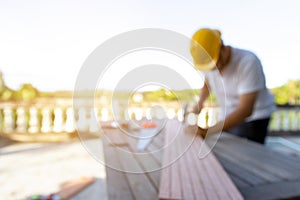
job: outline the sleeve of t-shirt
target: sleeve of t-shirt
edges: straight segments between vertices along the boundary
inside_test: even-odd
[[[265,79],[261,63],[259,59],[254,55],[252,54],[248,54],[241,62],[241,68],[239,76],[239,80],[238,93],[241,94],[245,94],[261,90],[265,88]]]

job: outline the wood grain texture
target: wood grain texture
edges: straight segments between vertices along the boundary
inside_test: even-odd
[[[157,152],[157,146],[152,145],[152,142],[145,150],[137,150],[138,140],[138,132],[132,132],[129,134],[117,129],[109,129],[102,138],[103,138],[103,142],[105,158],[107,179],[106,177],[108,197],[110,199],[150,199],[148,200],[158,199],[158,189],[160,178],[161,156]],[[156,139],[162,140],[163,136],[153,137],[153,141],[158,140]]]
[[[162,169],[159,194],[159,199],[214,199],[212,200],[221,199],[244,199],[232,181],[213,154],[200,137],[196,136],[192,133],[187,133],[184,124],[182,124],[177,121],[170,121],[166,127],[165,147],[166,147],[163,158],[163,165],[167,166]]]
[[[292,198],[295,199],[300,198],[300,171],[299,166],[300,162],[300,158],[294,157],[279,153],[260,144],[249,141],[245,139],[230,135],[227,133],[223,133],[220,138],[213,136],[207,140],[207,144],[212,147],[214,153],[237,186],[245,199],[288,199]]]

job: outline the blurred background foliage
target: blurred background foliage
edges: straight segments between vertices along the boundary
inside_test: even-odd
[[[275,97],[275,102],[280,105],[284,105],[288,104],[293,105],[300,105],[300,80],[297,80],[293,81],[291,80],[282,86],[275,88],[271,89],[271,90]]]
[[[6,85],[1,72],[0,73],[0,101],[29,100],[33,100],[38,97],[53,98],[73,98],[73,91],[62,91],[46,92],[40,91],[30,83],[25,83],[21,85],[19,89],[15,90],[11,89]],[[153,91],[149,91],[139,92],[142,97],[142,101],[146,101],[150,102],[157,101],[178,101],[176,100],[185,101],[195,101],[199,95],[200,89],[172,91],[161,88],[161,89]],[[290,80],[285,84],[279,87],[273,88],[269,90],[274,94],[275,99],[275,103],[279,105],[300,105],[300,80]],[[110,98],[114,97],[118,99],[128,100],[132,100],[133,97],[134,96],[125,91],[110,91],[100,90],[102,91],[90,92],[82,92],[82,97],[91,97],[91,95],[95,95],[97,97],[103,97]],[[214,104],[218,102],[213,94],[209,96],[208,102]]]

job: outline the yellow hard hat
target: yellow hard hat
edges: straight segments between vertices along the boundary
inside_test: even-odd
[[[216,65],[217,62],[219,58],[220,50],[222,41],[221,40],[221,32],[218,30],[217,30],[205,28],[199,30],[193,35],[190,47],[190,51],[192,56],[194,60],[195,67],[200,70],[207,71],[213,69]]]

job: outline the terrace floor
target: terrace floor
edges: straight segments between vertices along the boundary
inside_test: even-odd
[[[47,195],[59,191],[61,184],[84,177],[91,177],[95,178],[95,182],[77,195],[71,198],[72,200],[91,199],[106,199],[105,174],[105,170],[104,166],[96,161],[84,148],[78,139],[69,142],[52,144],[54,143],[17,143],[0,137],[0,174],[1,172],[0,181],[1,188],[0,193],[1,199],[12,200],[23,200],[34,194]]]
[[[2,199],[11,200],[22,200],[33,194],[50,194],[56,192],[60,189],[60,185],[65,182],[83,177],[93,177],[97,179],[94,183],[72,198],[72,200],[91,199],[106,199],[105,171],[105,167],[94,159],[85,149],[77,138],[70,142],[60,143],[19,143],[11,141],[5,138],[0,137],[0,184],[1,186],[0,195]],[[300,136],[271,137],[267,137],[266,146],[275,150],[294,156],[300,157]]]

